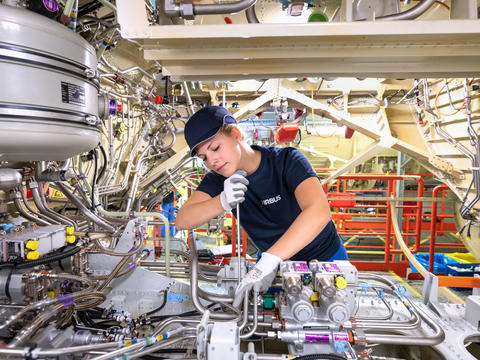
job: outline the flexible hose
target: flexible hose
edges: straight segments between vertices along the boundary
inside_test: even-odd
[[[256,15],[255,9],[255,5],[250,6],[245,12],[248,23],[259,23],[259,21]]]
[[[79,252],[81,248],[76,246],[72,248],[70,248],[66,251],[57,254],[46,256],[40,259],[19,263],[10,262],[0,263],[0,269],[4,268],[13,267],[20,270],[23,269],[27,269],[35,266],[48,264],[59,261],[72,256]]]
[[[295,359],[293,360],[348,360],[345,357],[333,354],[308,354],[310,355],[305,355],[293,358]]]

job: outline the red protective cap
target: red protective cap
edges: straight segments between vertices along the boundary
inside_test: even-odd
[[[229,24],[233,24],[233,22],[231,18],[227,17],[224,18],[225,23]]]
[[[345,137],[346,139],[350,139],[353,135],[355,131],[355,130],[352,129],[348,127],[345,130]]]
[[[156,105],[163,104],[164,100],[162,96],[158,95],[157,94],[154,98],[154,102]]]
[[[117,110],[118,112],[122,112],[122,109],[123,107],[121,103],[117,103]]]

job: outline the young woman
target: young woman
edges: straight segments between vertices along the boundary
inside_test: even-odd
[[[339,236],[331,219],[330,208],[320,182],[308,161],[297,149],[289,147],[284,148],[251,146],[245,142],[233,116],[224,107],[212,106],[203,108],[194,114],[185,125],[184,134],[193,156],[198,156],[211,171],[205,177],[197,189],[178,212],[175,222],[178,230],[194,228],[225,212],[232,211],[236,216],[236,205],[240,203],[241,225],[263,253],[256,265],[245,277],[236,289],[234,306],[238,306],[241,302],[246,289],[254,288],[258,291],[265,291],[271,285],[280,262],[287,259],[305,261],[316,259],[322,261],[347,260],[347,254],[342,240]]]

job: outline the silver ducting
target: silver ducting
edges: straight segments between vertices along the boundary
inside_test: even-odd
[[[0,190],[10,190],[15,188],[21,184],[22,178],[21,173],[14,169],[4,168],[0,168]]]

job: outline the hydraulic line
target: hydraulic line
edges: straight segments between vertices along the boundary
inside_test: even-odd
[[[175,344],[186,340],[192,340],[196,339],[196,335],[189,335],[185,336],[177,337],[174,338],[159,342],[137,353],[130,354],[128,357],[130,359],[138,358],[154,352],[158,350]],[[196,356],[195,359],[197,358]]]
[[[255,4],[254,4],[245,11],[247,21],[249,22],[247,23],[259,23],[259,21],[256,15],[255,10]]]
[[[20,200],[21,199],[21,195],[19,191],[15,190],[10,192],[10,199],[13,200],[14,204],[21,216],[40,225],[42,225],[46,226],[51,225],[50,223],[39,218],[29,213],[24,209]]]
[[[35,182],[33,185],[30,181],[29,186],[31,190],[32,196],[34,203],[42,217],[44,219],[51,223],[56,224],[58,225],[62,223],[62,222],[55,218],[49,215],[44,208],[43,205],[40,200],[38,193],[36,189],[38,186]]]
[[[202,314],[206,311],[206,310],[199,300],[198,295],[198,259],[196,249],[195,241],[194,236],[190,242],[191,260],[191,291],[192,301],[196,309]],[[221,313],[216,313],[212,312],[210,315],[211,319],[234,321],[238,320],[237,314]]]
[[[43,218],[45,217],[41,214],[33,210],[30,206],[24,190],[22,185],[18,189],[21,195],[22,200],[25,207],[29,212],[33,214],[37,217],[39,218]],[[53,224],[47,219],[43,219],[41,220],[46,221],[50,224],[49,225]]]
[[[62,309],[65,305],[58,303],[53,306],[53,309],[43,311],[40,315],[36,317],[32,323],[28,326],[22,329],[17,335],[7,346],[7,348],[14,348],[21,345],[39,328],[47,321],[58,313],[58,311]]]
[[[122,253],[116,252],[104,247],[100,242],[99,240],[109,236],[107,235],[109,234],[101,233],[97,233],[89,232],[85,233],[81,232],[83,233],[74,233],[78,236],[85,236],[89,238],[89,239],[93,241],[97,249],[102,253],[112,256],[118,256],[122,257],[127,256],[131,256],[138,253],[143,247],[141,243],[139,247],[133,249],[131,249],[135,251],[131,251],[127,253]]]
[[[247,339],[254,335],[258,325],[258,291],[254,291],[253,294],[253,324],[249,332],[244,334],[240,334],[240,339]],[[244,302],[248,302],[248,298],[246,297],[245,296],[244,301]]]
[[[115,350],[115,351],[99,356],[90,360],[105,360],[113,358],[118,357],[124,354],[133,352],[134,351],[139,350],[147,346],[148,346],[145,340],[142,340],[135,344]],[[167,337],[169,338],[174,335],[184,332],[186,330],[191,330],[191,328],[186,328],[182,327],[174,330],[167,333]],[[161,340],[157,343],[149,346],[147,349],[154,349],[159,348],[158,345],[161,344],[165,344],[162,347],[172,344],[171,341],[169,344],[168,340]],[[178,336],[180,337],[175,337],[171,340],[177,340],[176,342],[180,341],[184,339],[189,338],[188,336]],[[127,356],[130,360],[135,353],[134,353]],[[151,350],[146,353],[152,352]],[[153,348],[156,345],[158,347]],[[139,356],[144,355],[143,353]]]
[[[415,309],[419,312],[421,317],[427,324],[430,327],[434,330],[434,334],[430,336],[422,336],[400,335],[375,334],[369,333],[364,335],[364,339],[369,343],[382,344],[408,345],[427,346],[433,346],[443,342],[445,338],[445,334],[442,328],[433,321],[430,318],[423,310],[417,308]]]
[[[245,10],[249,8],[255,4],[257,0],[241,0],[239,1],[230,3],[222,4],[216,4],[194,5],[192,6],[193,14],[196,15],[221,14],[231,14],[240,12]],[[184,4],[176,5],[172,7],[168,4],[164,7],[169,10],[165,10],[165,14],[170,17],[179,17],[183,16],[184,12]]]
[[[70,191],[63,183],[57,182],[55,184],[66,197],[73,203],[74,203],[83,214],[97,225],[111,233],[115,233],[116,229],[105,221],[93,213],[74,195]]]
[[[139,181],[140,175],[144,162],[144,158],[148,151],[152,148],[152,144],[148,144],[142,152],[139,157],[137,161],[137,163],[133,171],[134,172],[134,176],[131,184],[127,199],[126,207],[125,208],[125,212],[129,212],[133,203],[135,200]]]
[[[130,256],[126,256],[122,258],[116,266],[105,280],[97,289],[97,291],[103,291],[108,285],[116,276],[117,274],[121,269],[128,261],[130,259],[131,255]],[[134,254],[133,252],[132,255]]]
[[[38,189],[40,197],[40,201],[41,201],[44,207],[50,216],[55,217],[55,216],[60,219],[62,219],[62,221],[61,222],[70,226],[77,230],[78,226],[75,221],[72,220],[67,217],[55,212],[49,208],[46,202],[46,198],[45,193],[43,189],[43,185],[41,183]]]
[[[118,342],[113,342],[97,344],[93,344],[52,349],[46,349],[36,348],[31,350],[32,352],[34,351],[37,356],[42,357],[59,357],[63,355],[68,354],[82,353],[88,351],[92,351],[113,348],[117,348],[123,344],[123,341],[116,341]],[[25,352],[25,348],[0,348],[0,354],[8,356],[17,356],[27,358],[29,354]]]
[[[199,319],[180,318],[178,317],[170,317],[161,322],[156,326],[152,332],[152,335],[155,336],[164,331],[169,325],[178,323],[185,324],[183,323],[193,324],[197,324],[201,322],[201,320]]]
[[[187,103],[187,109],[190,116],[194,114],[195,110],[194,109],[193,104],[188,87],[186,81],[183,81],[183,87],[185,92]],[[225,104],[222,105],[225,107]]]
[[[375,20],[384,20],[388,21],[403,20],[409,20],[414,19],[420,16],[424,13],[430,8],[434,5],[436,0],[423,0],[408,10],[397,14],[388,15],[384,16],[376,17]]]

